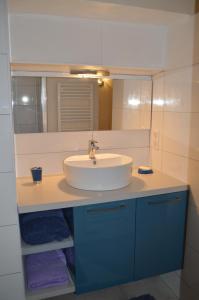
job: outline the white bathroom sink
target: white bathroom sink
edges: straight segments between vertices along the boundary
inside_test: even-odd
[[[88,155],[84,155],[70,156],[64,160],[64,173],[67,181],[69,185],[76,188],[86,190],[93,190],[98,191],[119,189],[129,184],[131,180],[132,172],[132,158],[124,155],[115,154],[109,153],[103,154],[96,154],[96,164],[94,164],[92,159],[90,159]]]

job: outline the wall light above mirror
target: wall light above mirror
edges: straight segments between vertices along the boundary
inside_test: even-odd
[[[150,129],[151,115],[151,104],[152,82],[150,76],[114,75],[104,70],[80,70],[78,68],[70,70],[72,72],[49,72],[21,71],[12,71],[12,89],[13,107],[14,127],[15,133],[61,132],[70,131],[117,130],[146,129]]]

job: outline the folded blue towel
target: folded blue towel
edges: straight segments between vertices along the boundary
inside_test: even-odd
[[[41,244],[51,242],[55,240],[59,241],[62,240],[70,235],[70,231],[66,221],[63,214],[62,210],[50,210],[48,211],[44,211],[32,213],[24,214],[20,215],[20,220],[21,234],[23,239],[26,243],[34,245],[37,244]]]
[[[27,285],[29,289],[34,290],[66,284],[69,282],[69,277],[66,264],[66,260],[62,250],[55,250],[51,251],[29,255],[25,256],[25,266],[27,281]]]
[[[144,295],[137,297],[129,299],[131,300],[154,300],[156,299],[152,296],[148,294],[149,295]]]

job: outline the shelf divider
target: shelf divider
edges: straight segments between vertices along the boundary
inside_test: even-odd
[[[55,241],[48,243],[37,245],[32,245],[25,243],[22,239],[21,241],[22,255],[27,255],[32,254],[49,251],[52,250],[56,250],[64,248],[69,248],[74,246],[73,236],[69,236],[68,238],[61,241]]]

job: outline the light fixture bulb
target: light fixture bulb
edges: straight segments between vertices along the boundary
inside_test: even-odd
[[[22,98],[22,102],[25,104],[27,104],[29,101],[29,97],[27,96],[23,96]]]
[[[100,87],[104,85],[104,82],[102,78],[98,78],[97,83],[98,81],[98,84]]]

